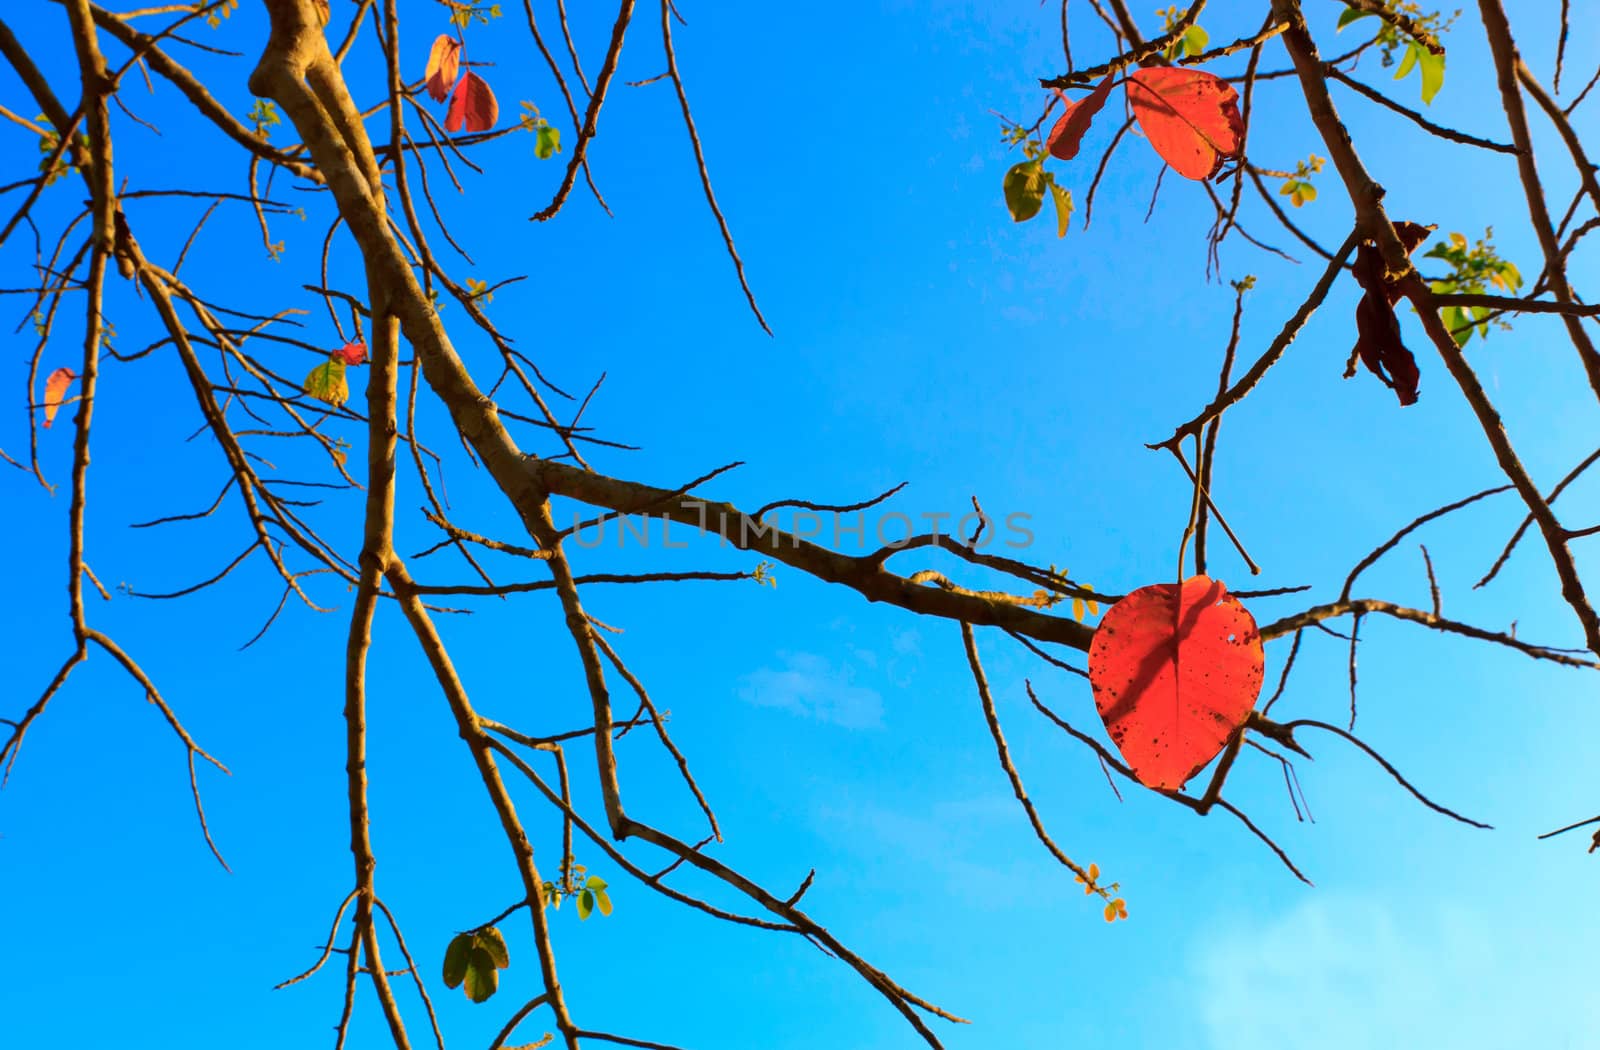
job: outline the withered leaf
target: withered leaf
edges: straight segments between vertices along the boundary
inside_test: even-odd
[[[1357,247],[1352,273],[1365,292],[1356,309],[1358,340],[1352,356],[1395,392],[1403,407],[1418,401],[1420,373],[1413,355],[1403,344],[1399,321],[1394,308],[1401,294],[1398,282],[1391,283],[1386,278],[1386,268],[1378,248],[1371,241],[1365,241]],[[1394,229],[1408,255],[1421,245],[1436,227],[1407,221],[1394,224]]]

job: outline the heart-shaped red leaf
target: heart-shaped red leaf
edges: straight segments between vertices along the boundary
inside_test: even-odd
[[[1220,582],[1197,575],[1182,583],[1147,586],[1132,592],[1108,610],[1095,633],[1089,652],[1089,674],[1096,705],[1116,746],[1141,783],[1156,789],[1179,789],[1217,755],[1233,732],[1246,720],[1260,693],[1264,668],[1262,644],[1254,619]]]
[[[363,341],[356,340],[347,343],[332,353],[341,357],[346,365],[355,366],[365,364],[367,360],[367,349]]]
[[[468,71],[463,75],[452,96],[447,113],[446,130],[453,133],[464,129],[469,132],[482,132],[492,128],[498,117],[498,105],[494,95],[488,84],[475,73]]]
[[[444,101],[456,83],[459,73],[459,54],[462,46],[455,38],[441,34],[433,43],[425,72],[427,93],[435,102]]]
[[[1208,179],[1218,171],[1224,158],[1237,157],[1243,140],[1243,122],[1234,88],[1216,76],[1202,71],[1175,67],[1149,67],[1136,70],[1128,75],[1128,98],[1139,126],[1160,156],[1179,174],[1194,180]]]
[[[1057,93],[1066,105],[1066,109],[1051,130],[1046,145],[1050,154],[1062,160],[1071,160],[1077,155],[1083,138],[1089,128],[1093,118],[1103,106],[1113,83],[1113,77],[1108,75],[1094,89],[1090,94],[1074,103],[1058,88]]]

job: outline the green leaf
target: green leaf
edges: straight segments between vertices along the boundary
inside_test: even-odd
[[[598,876],[589,876],[584,884],[589,888],[595,890],[603,890],[607,888],[608,884]]]
[[[583,889],[578,897],[577,904],[580,920],[586,920],[594,910],[595,904],[595,895],[593,890]]]
[[[443,980],[447,987],[453,989],[462,983],[468,968],[468,957],[472,944],[472,934],[459,934],[450,941],[445,954],[443,964]]]
[[[1050,179],[1049,186],[1056,213],[1058,232],[1058,238],[1063,237],[1068,231],[1074,208],[1074,202],[1070,191],[1057,185],[1054,181]]]
[[[535,154],[538,159],[548,159],[557,153],[561,153],[560,134],[559,129],[547,123],[543,123],[536,129]]]
[[[1412,47],[1417,51],[1422,81],[1422,101],[1429,105],[1442,86],[1445,70],[1445,55],[1436,54],[1414,43]]]
[[[507,947],[500,931],[496,927],[490,926],[480,929],[475,936],[475,941],[477,945],[487,951],[494,960],[497,967],[503,968],[509,966],[509,957]]]
[[[1340,31],[1350,24],[1361,18],[1366,17],[1373,13],[1370,11],[1349,7],[1340,16],[1338,20],[1336,29]]]
[[[607,916],[611,915],[612,911],[612,905],[608,894],[602,889],[595,892],[597,906],[602,915]]]
[[[1192,25],[1185,33],[1182,39],[1185,52],[1190,56],[1196,56],[1203,53],[1209,41],[1209,35],[1200,25]]]
[[[1398,80],[1403,79],[1418,61],[1419,53],[1426,51],[1418,44],[1414,42],[1407,46],[1406,50],[1393,79]]]
[[[469,953],[467,969],[465,974],[464,989],[469,1000],[475,1003],[482,1003],[492,996],[498,988],[498,973],[493,956],[481,946],[474,946]]]
[[[1003,191],[1008,209],[1014,221],[1020,223],[1034,218],[1041,209],[1045,192],[1046,183],[1042,160],[1026,160],[1013,166],[1004,176]]]
[[[306,378],[303,385],[307,394],[335,406],[340,406],[348,400],[349,392],[346,377],[346,368],[344,360],[332,356],[329,360],[313,369]]]

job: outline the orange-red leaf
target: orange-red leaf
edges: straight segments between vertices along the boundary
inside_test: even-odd
[[[357,340],[346,343],[333,353],[342,358],[345,364],[353,366],[365,364],[367,360],[367,349],[363,341]]]
[[[1048,151],[1060,160],[1071,160],[1077,155],[1083,138],[1089,128],[1093,118],[1101,109],[1109,93],[1114,78],[1108,74],[1086,97],[1074,102],[1058,89],[1057,93],[1067,107],[1052,129],[1046,143]]]
[[[1264,666],[1262,643],[1253,617],[1219,582],[1197,575],[1182,583],[1147,586],[1132,592],[1108,610],[1094,636],[1089,653],[1089,672],[1096,705],[1116,746],[1142,784],[1157,789],[1177,789],[1209,763],[1248,716],[1260,693]]]
[[[446,35],[439,35],[433,43],[425,72],[427,93],[435,102],[444,101],[456,83],[459,73],[459,54],[462,46],[456,39]]]
[[[453,133],[464,129],[469,132],[482,132],[492,128],[498,117],[498,104],[488,84],[475,73],[468,71],[462,77],[451,98],[446,120],[446,130]]]
[[[1149,67],[1136,70],[1128,75],[1128,98],[1140,128],[1161,157],[1179,174],[1198,181],[1212,177],[1220,167],[1224,158],[1238,157],[1244,135],[1236,90],[1216,76],[1203,71],[1174,67]]]
[[[55,370],[47,377],[44,394],[44,414],[43,426],[49,429],[52,425],[53,419],[62,403],[67,389],[77,376],[70,368],[62,367]]]

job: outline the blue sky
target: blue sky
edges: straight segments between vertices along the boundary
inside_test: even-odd
[[[1144,791],[1113,797],[1092,754],[1043,721],[1026,701],[1023,678],[1077,726],[1100,731],[1088,689],[990,630],[978,636],[1016,763],[1058,842],[1120,883],[1131,918],[1111,927],[1032,837],[997,766],[954,625],[884,608],[779,567],[775,589],[744,582],[591,589],[587,603],[664,709],[727,833],[718,856],[785,893],[814,867],[809,913],[911,989],[975,1022],[936,1029],[951,1048],[1595,1047],[1596,864],[1577,836],[1540,844],[1534,835],[1596,811],[1594,678],[1393,622],[1363,625],[1360,733],[1438,800],[1496,827],[1478,832],[1427,813],[1351,747],[1317,737],[1298,771],[1316,823],[1297,823],[1275,762],[1247,752],[1227,790],[1317,883],[1308,889],[1226,813],[1204,819]],[[1088,231],[1011,224],[999,194],[1008,159],[992,111],[1030,120],[1060,59],[1056,14],[1034,2],[874,2],[807,9],[688,4],[676,44],[715,181],[775,340],[750,319],[703,201],[670,87],[616,88],[590,156],[614,220],[579,191],[556,223],[525,224],[561,174],[519,135],[487,147],[462,196],[433,183],[482,280],[526,273],[489,310],[557,382],[578,390],[609,376],[585,420],[644,451],[596,455],[598,469],[670,487],[740,458],[707,492],[748,507],[783,498],[852,502],[909,480],[892,510],[1031,514],[1032,557],[1114,592],[1169,578],[1191,493],[1171,458],[1145,449],[1206,401],[1226,338],[1232,291],[1204,277],[1205,197],[1172,177],[1144,222],[1159,163],[1140,140],[1118,147]],[[225,585],[183,602],[93,601],[92,619],[144,663],[196,737],[234,772],[200,772],[211,828],[234,873],[219,870],[196,829],[180,744],[122,674],[96,657],[31,733],[0,803],[0,1001],[8,1047],[48,1047],[86,1031],[130,1047],[280,1047],[329,1036],[342,985],[331,972],[277,993],[271,986],[309,964],[350,881],[340,689],[347,594],[325,586],[331,616],[291,607],[262,643],[238,653],[278,600],[270,569],[253,562]],[[1234,588],[1310,583],[1328,601],[1354,562],[1415,515],[1499,481],[1483,439],[1412,320],[1404,321],[1423,373],[1421,403],[1404,411],[1372,377],[1338,378],[1353,338],[1354,287],[1340,286],[1283,362],[1222,428],[1216,495],[1265,573],[1255,582],[1217,536],[1211,568]],[[578,858],[611,882],[616,914],[580,923],[569,907],[553,918],[564,987],[582,1025],[701,1049],[919,1046],[898,1015],[847,970],[801,941],[721,926],[651,895],[591,849]],[[369,748],[379,891],[401,920],[455,1046],[483,1046],[536,985],[526,926],[505,923],[513,961],[496,999],[476,1007],[435,979],[446,941],[517,899],[514,874],[465,752],[404,623],[386,609],[376,628]],[[130,532],[128,524],[206,505],[224,479],[174,360],[107,365],[95,438],[88,560],[106,583],[168,591],[209,575],[248,542],[236,504],[195,526]],[[1395,216],[1482,235],[1531,276],[1538,268],[1510,159],[1443,149],[1342,90],[1335,97]],[[579,726],[588,702],[553,597],[534,594],[443,625],[478,709],[535,734]],[[1526,318],[1469,351],[1530,471],[1548,486],[1590,450],[1597,414],[1558,323]],[[9,470],[0,480],[7,515],[4,715],[29,705],[66,654],[64,498]],[[1500,496],[1424,531],[1450,615],[1553,644],[1581,644],[1546,561],[1531,544],[1489,589],[1470,590],[1521,515]],[[183,273],[225,305],[304,309],[309,340],[339,344],[311,284],[325,205],[279,183],[314,219],[276,221],[287,259],[268,262],[248,211],[220,209]],[[242,184],[243,165],[218,137],[136,82],[128,104],[161,124],[161,140],[116,115],[120,169],[148,186]],[[1223,277],[1254,274],[1240,354],[1253,360],[1321,272],[1233,242],[1223,251]],[[468,36],[509,120],[525,97],[557,121],[564,109],[514,17]],[[1430,118],[1504,139],[1480,31],[1463,17]],[[694,835],[699,817],[670,760],[635,736],[621,752],[623,797],[644,818]],[[1338,721],[1349,705],[1342,643],[1310,635],[1278,713]],[[1251,158],[1286,168],[1319,146],[1282,82],[1259,94]],[[250,57],[194,59],[232,111],[244,114],[262,16],[247,2],[214,37]],[[579,571],[751,567],[751,560],[700,541],[683,550],[575,551]],[[488,481],[455,456],[446,475],[456,521],[515,540],[515,521]],[[200,206],[136,201],[129,218],[153,259],[171,261]],[[71,73],[60,9],[42,3],[7,19],[60,84]],[[1421,554],[1408,542],[1363,578],[1362,594],[1427,604]],[[1335,245],[1351,220],[1330,168],[1299,221]],[[1555,4],[1516,4],[1527,61],[1548,81]],[[634,27],[619,77],[638,81],[662,71],[654,10]],[[147,307],[118,285],[109,305],[124,350],[155,339]],[[1078,161],[1054,169],[1080,200],[1114,123],[1102,117]],[[407,24],[405,63],[417,75],[443,16],[419,3]],[[542,864],[554,871],[560,823],[519,792]],[[492,375],[492,351],[453,306],[443,315],[469,364]],[[1203,21],[1218,41],[1256,28],[1257,6],[1221,5]],[[355,495],[316,511],[348,551],[359,543]],[[610,23],[574,7],[574,26],[591,72]],[[1562,203],[1574,182],[1537,119],[1542,170]],[[1562,497],[1563,518],[1587,526],[1600,506],[1592,481]],[[361,998],[352,1047],[387,1046],[371,996]],[[71,430],[61,425],[42,442],[45,471],[66,480]],[[1098,62],[1110,45],[1075,5],[1075,55]],[[23,282],[33,245],[24,237],[0,249],[7,288]],[[80,188],[63,181],[47,195],[46,232],[78,205]],[[26,449],[26,424],[17,400],[0,421],[0,449]],[[467,570],[434,557],[413,565],[424,582],[464,582]],[[0,381],[17,392],[32,343],[15,336]],[[1566,83],[1579,84],[1599,55],[1575,33]],[[47,366],[76,361],[77,322],[63,322]],[[360,270],[348,245],[334,253],[333,283],[356,290]],[[432,545],[432,526],[404,513],[402,551]],[[0,140],[30,168],[35,143],[9,123]],[[1251,232],[1295,252],[1257,206],[1246,213]],[[1327,53],[1338,5],[1307,4]],[[14,76],[0,71],[0,102],[33,115]],[[1263,622],[1300,606],[1291,597],[1252,604]],[[688,874],[681,885],[730,906],[735,899]],[[453,447],[439,412],[424,410],[436,447]],[[288,351],[270,359],[291,375],[316,359]],[[579,773],[580,804],[598,813],[598,791]],[[1369,60],[1360,75],[1386,89],[1390,73]],[[402,481],[401,511],[422,503],[415,482]],[[369,45],[351,59],[355,77],[374,68]],[[957,566],[909,554],[901,569]],[[1573,283],[1595,276],[1580,252]],[[1286,651],[1268,648],[1269,683]]]

